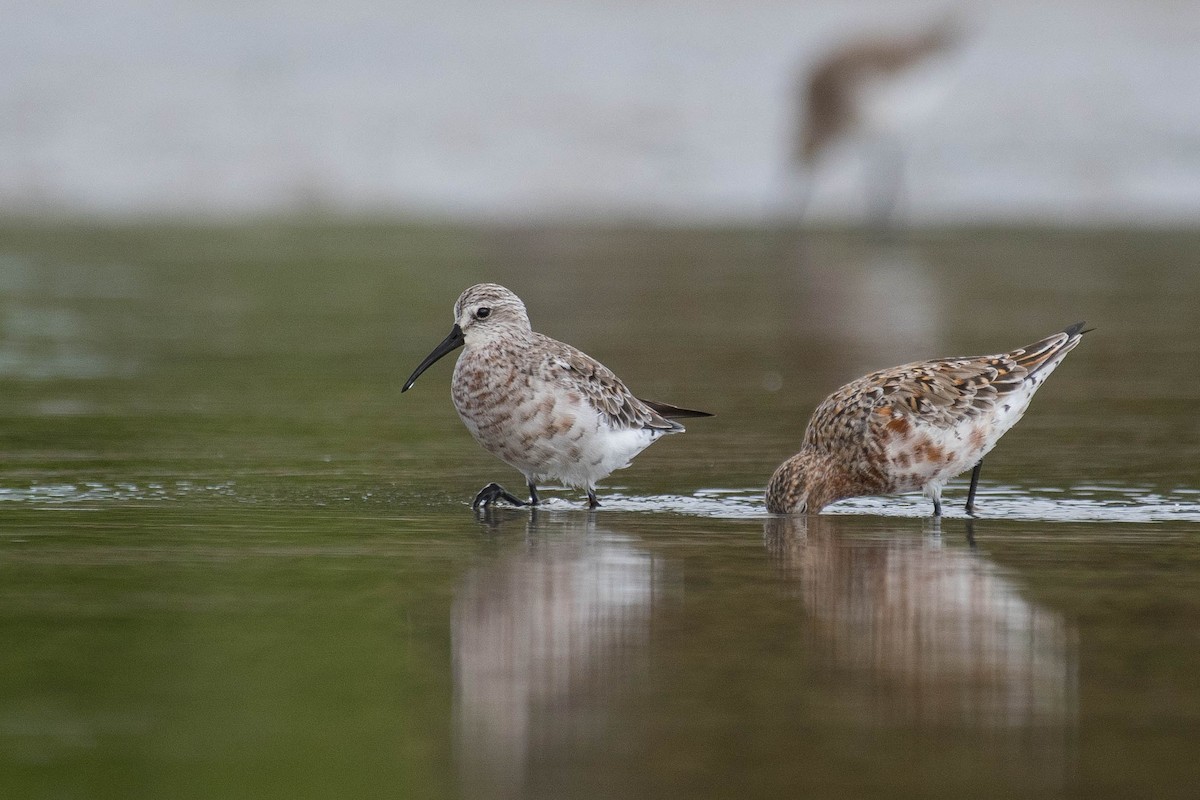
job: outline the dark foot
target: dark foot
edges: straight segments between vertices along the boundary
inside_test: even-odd
[[[594,509],[599,508],[600,504],[597,499],[594,489],[588,489],[587,493],[588,499],[588,509]]]
[[[499,500],[503,500],[515,506],[525,506],[530,505],[514,496],[498,484],[493,482],[484,487],[477,495],[472,503],[472,508],[476,510],[487,507]]]
[[[975,465],[972,472],[965,510],[968,516],[974,516],[974,503],[980,474],[982,465],[982,460]]]
[[[934,497],[933,500],[934,509],[933,516],[941,518],[942,514],[942,509],[940,499],[939,497]]]
[[[540,501],[535,484],[529,481],[528,486],[530,495],[529,506],[535,506],[539,505]]]

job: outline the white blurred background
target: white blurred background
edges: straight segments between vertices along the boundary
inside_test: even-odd
[[[1022,223],[1190,225],[1200,216],[1200,3],[1178,0],[1086,0],[941,3],[838,0],[339,0],[117,0],[61,2],[0,2],[0,214],[207,217],[316,212],[512,222],[583,219],[687,222],[764,221],[788,215],[786,180],[798,74],[821,53],[856,34],[912,29],[957,8],[967,35],[952,61],[953,86],[937,106],[898,132],[906,159],[905,217],[916,223]],[[862,216],[865,159],[849,145],[830,154],[810,201],[809,218],[835,222]]]

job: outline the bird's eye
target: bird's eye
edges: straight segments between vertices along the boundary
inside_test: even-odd
[[[492,310],[488,307],[481,307],[476,311],[475,315],[477,319],[486,319],[490,314]]]

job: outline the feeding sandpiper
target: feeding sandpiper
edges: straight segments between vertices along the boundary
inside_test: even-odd
[[[998,355],[941,359],[904,365],[869,374],[838,389],[819,405],[809,421],[800,451],[778,467],[767,486],[766,501],[771,513],[817,513],[828,504],[844,498],[922,490],[933,502],[934,516],[941,516],[941,489],[948,480],[974,467],[965,511],[974,514],[974,500],[983,458],[1022,416],[1036,390],[1085,334],[1082,321],[1026,347]]]
[[[633,457],[663,435],[685,431],[675,419],[712,415],[636,398],[613,372],[578,349],[533,331],[523,302],[510,289],[484,282],[463,291],[454,306],[455,323],[449,335],[424,359],[402,387],[405,392],[431,364],[461,346],[466,346],[457,362],[452,379],[452,398],[461,419],[477,441],[487,450],[525,475],[531,497],[527,504],[493,482],[480,491],[472,504],[475,509],[502,499],[515,505],[538,505],[537,484],[550,479],[587,491],[589,508],[597,507],[595,484],[615,470],[628,466]]]

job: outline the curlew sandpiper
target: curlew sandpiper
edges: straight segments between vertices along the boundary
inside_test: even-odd
[[[889,494],[920,490],[933,501],[933,516],[941,516],[941,490],[947,481],[973,467],[966,511],[972,515],[982,459],[1022,416],[1036,390],[1080,340],[1084,332],[1082,322],[1025,347],[997,355],[940,359],[913,363],[879,371],[850,382],[827,397],[814,412],[808,424],[800,451],[777,467],[765,495],[771,513],[818,513],[826,505],[848,497]]]
[[[509,289],[487,282],[467,288],[454,304],[454,325],[449,335],[421,362],[401,389],[406,392],[431,364],[463,345],[452,379],[452,399],[463,422],[480,445],[523,474],[529,488],[529,502],[522,501],[494,482],[480,490],[473,503],[475,509],[502,499],[515,505],[538,505],[537,484],[552,479],[569,486],[586,489],[589,508],[597,508],[596,483],[614,471],[628,466],[633,458],[661,436],[685,431],[676,419],[712,415],[636,398],[613,372],[578,349],[533,331],[523,302]]]

